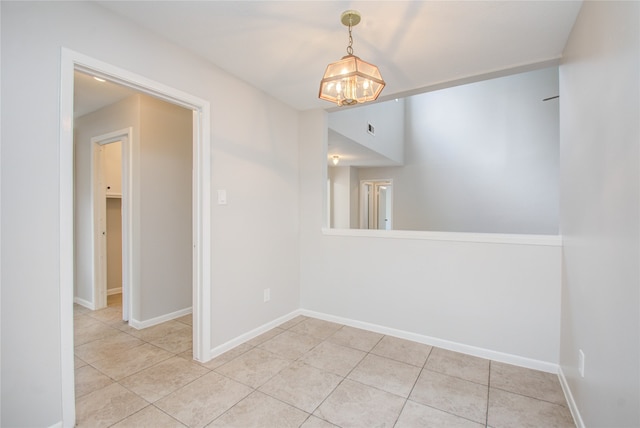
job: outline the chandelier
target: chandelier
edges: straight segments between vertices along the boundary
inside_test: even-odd
[[[342,13],[341,18],[343,25],[348,26],[349,36],[349,43],[347,47],[347,55],[338,61],[328,65],[320,84],[319,98],[335,103],[339,106],[356,104],[376,100],[384,87],[385,83],[377,67],[353,55],[353,48],[352,27],[358,24],[361,19],[360,13],[352,9]]]

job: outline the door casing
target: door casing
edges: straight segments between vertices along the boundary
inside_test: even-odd
[[[73,112],[74,74],[76,70],[107,79],[193,111],[193,182],[192,187],[193,245],[193,356],[198,361],[208,361],[211,357],[211,220],[210,102],[110,64],[63,47],[61,51],[60,91],[59,166],[59,238],[60,330],[61,390],[62,404],[62,425],[71,428],[75,425],[75,405],[73,333],[74,265],[74,177]]]

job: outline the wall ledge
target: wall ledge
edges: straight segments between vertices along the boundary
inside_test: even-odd
[[[562,235],[538,235],[516,234],[482,233],[446,232],[422,231],[388,230],[346,229],[338,229],[322,228],[322,234],[326,236],[355,237],[397,239],[428,240],[479,243],[550,246],[562,247]]]

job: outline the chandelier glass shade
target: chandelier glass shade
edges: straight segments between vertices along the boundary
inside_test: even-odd
[[[356,104],[376,100],[384,87],[385,83],[377,67],[353,55],[351,30],[353,26],[360,22],[360,14],[355,11],[347,11],[342,14],[341,20],[343,24],[349,27],[349,44],[347,48],[347,54],[338,61],[328,65],[320,84],[319,98],[335,103],[339,106]]]

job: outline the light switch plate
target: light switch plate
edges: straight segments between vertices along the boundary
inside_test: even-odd
[[[218,189],[220,190],[217,190],[218,196],[218,204],[221,205],[226,205],[227,203],[227,197],[226,190],[222,189]]]

